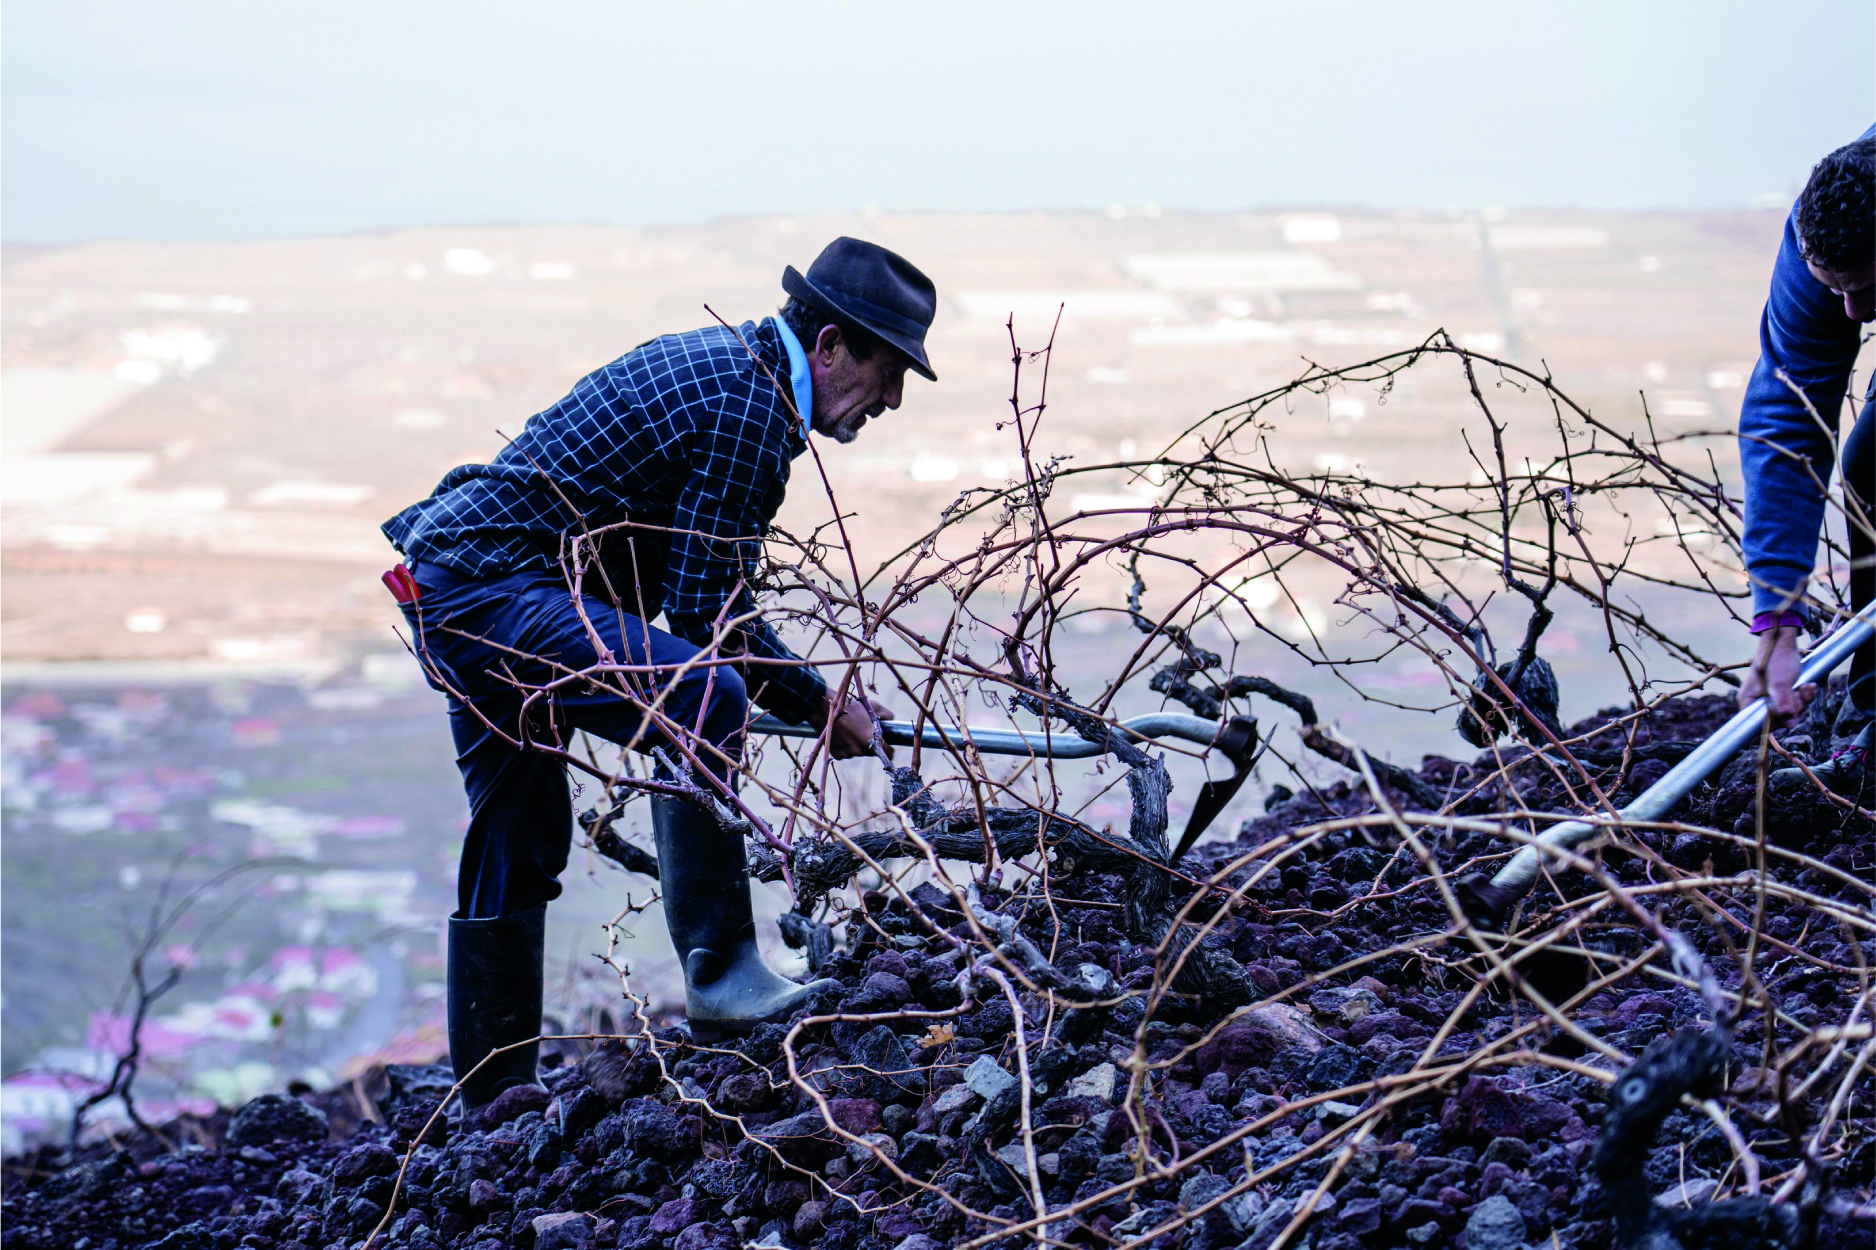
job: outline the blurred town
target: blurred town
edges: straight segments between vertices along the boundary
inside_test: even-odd
[[[674,228],[486,227],[223,245],[117,243],[4,252],[0,647],[4,647],[4,1119],[7,1149],[65,1124],[80,1079],[106,1073],[125,1043],[136,1003],[125,976],[142,945],[150,984],[181,969],[142,1029],[149,1114],[300,1080],[339,1081],[371,1061],[441,1054],[440,944],[464,814],[440,707],[392,632],[399,620],[376,577],[392,558],[376,527],[458,463],[482,460],[581,375],[655,334],[772,313],[784,264],[803,266],[836,234],[868,236],[911,257],[937,280],[942,304],[928,344],[941,383],[910,382],[906,403],[848,448],[819,444],[832,492],[866,522],[852,531],[865,569],[925,531],[960,490],[1012,475],[1010,321],[1023,347],[1043,346],[1059,313],[1044,449],[1089,464],[1149,455],[1202,415],[1295,376],[1308,360],[1338,365],[1411,346],[1442,326],[1471,348],[1553,371],[1580,403],[1641,422],[1641,394],[1660,432],[1728,429],[1736,417],[1783,210],[1695,214],[1481,213],[1189,214],[1136,205],[1077,214],[750,218]],[[1461,401],[1405,387],[1384,406],[1352,394],[1284,413],[1272,435],[1293,463],[1331,469],[1384,464],[1389,478],[1451,478]],[[551,940],[564,1011],[619,996],[593,956],[631,878],[577,859]],[[1151,485],[1120,474],[1076,481],[1070,507],[1141,498]],[[1364,709],[1367,744],[1419,756],[1385,709]],[[632,956],[653,988],[668,957],[655,913]],[[807,530],[830,513],[819,489],[797,489],[780,521]],[[1284,602],[1270,609],[1307,619],[1327,606]]]

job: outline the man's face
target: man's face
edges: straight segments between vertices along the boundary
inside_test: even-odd
[[[1807,261],[1807,267],[1812,276],[1841,298],[1846,316],[1856,322],[1870,322],[1876,319],[1876,261],[1859,271],[1837,271],[1824,269],[1814,263]]]
[[[853,442],[866,421],[890,409],[897,410],[902,400],[906,361],[890,348],[881,347],[867,360],[854,359],[836,327],[826,325],[809,352],[813,388],[812,429],[842,444]]]

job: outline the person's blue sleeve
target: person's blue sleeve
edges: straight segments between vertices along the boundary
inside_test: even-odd
[[[1825,511],[1825,497],[1818,485],[1829,481],[1835,455],[1834,437],[1849,377],[1860,342],[1860,326],[1844,314],[1841,298],[1811,276],[1798,246],[1793,218],[1788,217],[1760,327],[1760,355],[1742,404],[1739,428],[1745,507],[1743,550],[1752,585],[1754,613],[1791,608],[1803,594],[1813,568]],[[1778,375],[1781,371],[1803,391],[1823,425]]]

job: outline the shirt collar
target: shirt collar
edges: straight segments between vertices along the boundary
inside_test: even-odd
[[[812,393],[812,379],[806,354],[797,336],[782,318],[778,316],[773,319],[787,356],[795,406],[802,424],[802,434],[805,440],[811,427]]]

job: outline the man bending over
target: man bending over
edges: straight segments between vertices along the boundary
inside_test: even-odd
[[[750,602],[760,536],[770,527],[809,432],[850,443],[867,422],[900,405],[907,368],[935,381],[923,344],[936,307],[934,284],[902,257],[868,242],[838,238],[802,274],[789,266],[781,282],[789,298],[777,317],[655,338],[582,379],[562,401],[535,416],[491,463],[458,466],[425,498],[382,526],[404,561],[384,576],[406,615],[431,684],[444,691],[470,811],[446,956],[450,1059],[459,1079],[493,1050],[537,1036],[541,1020],[543,916],[569,858],[574,817],[563,760],[517,741],[564,748],[573,729],[662,755],[723,796],[737,767],[750,699],[786,720],[826,729],[836,758],[868,752],[882,709],[861,696],[835,703],[824,680],[789,651]],[[789,1015],[812,991],[769,970],[757,951],[743,838],[699,803],[657,794],[650,799],[666,919],[685,977],[687,1018],[698,1033],[741,1031]],[[536,1077],[536,1046],[495,1056],[463,1090],[469,1108]],[[530,703],[525,692],[603,661],[594,636],[615,661],[636,671],[604,678],[616,689],[571,682]],[[598,537],[598,561],[571,595],[560,562],[570,540],[625,522]],[[662,611],[669,632],[651,626]]]

